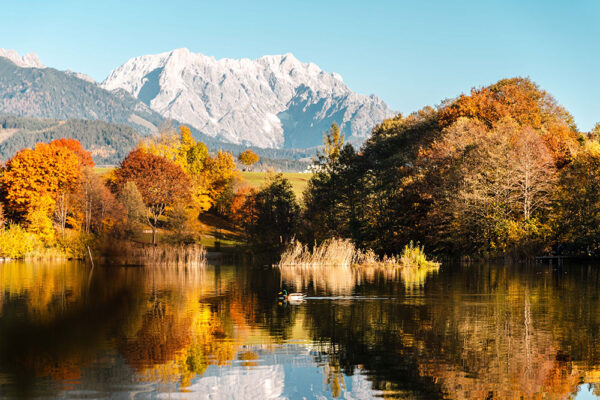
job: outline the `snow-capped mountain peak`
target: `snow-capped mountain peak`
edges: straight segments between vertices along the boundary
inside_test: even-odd
[[[4,49],[0,48],[0,57],[8,58],[13,63],[20,67],[29,68],[45,68],[47,67],[43,64],[35,53],[29,53],[21,57],[16,50]]]
[[[325,72],[315,64],[301,62],[291,53],[280,55],[267,55],[254,60],[246,59],[214,58],[182,48],[159,54],[136,57],[115,69],[101,85],[108,90],[124,89],[164,116],[184,122],[211,136],[234,143],[270,147],[309,147],[321,144],[321,134],[334,122],[338,123],[351,141],[358,143],[367,137],[373,126],[394,113],[376,96],[366,96],[354,93],[345,84],[339,74]]]

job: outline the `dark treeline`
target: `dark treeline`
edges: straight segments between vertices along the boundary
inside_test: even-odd
[[[358,151],[345,142],[336,125],[326,135],[323,149],[316,163],[316,171],[304,195],[303,214],[295,234],[307,243],[318,243],[333,237],[350,238],[363,248],[371,248],[381,254],[395,254],[411,240],[422,243],[429,253],[454,257],[468,256],[491,257],[506,255],[521,258],[550,252],[577,255],[600,255],[600,145],[597,140],[597,129],[587,135],[578,131],[570,114],[549,95],[528,79],[517,78],[504,80],[443,103],[437,107],[427,107],[406,117],[399,115],[375,127],[370,138]]]

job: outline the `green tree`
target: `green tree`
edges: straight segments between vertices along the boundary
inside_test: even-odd
[[[265,186],[257,192],[246,202],[245,207],[253,209],[248,211],[252,216],[248,221],[246,225],[247,232],[252,243],[261,250],[273,250],[280,249],[293,238],[300,215],[300,209],[290,182],[280,174],[276,174],[268,180]]]
[[[329,130],[323,133],[323,150],[317,153],[317,157],[314,161],[314,172],[303,195],[304,203],[304,220],[307,225],[304,230],[309,233],[305,239],[309,241],[321,241],[331,237],[340,235],[342,223],[338,206],[340,201],[338,189],[346,190],[340,179],[341,168],[340,158],[344,144],[344,136],[340,131],[338,125],[334,123]],[[346,150],[347,156],[354,153],[349,144]]]

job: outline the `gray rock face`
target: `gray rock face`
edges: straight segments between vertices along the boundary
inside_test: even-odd
[[[367,96],[354,93],[345,84],[338,74],[324,72],[314,63],[302,63],[291,54],[267,56],[254,60],[246,59],[220,59],[192,53],[186,49],[179,49],[170,52],[133,58],[113,71],[100,86],[109,90],[124,89],[162,115],[189,124],[205,134],[227,142],[270,148],[313,147],[321,144],[322,133],[334,122],[339,124],[348,141],[357,144],[362,143],[376,124],[394,115],[385,103],[373,95]]]

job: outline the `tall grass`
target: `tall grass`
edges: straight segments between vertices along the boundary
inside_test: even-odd
[[[283,252],[279,265],[296,265],[309,266],[316,265],[323,266],[327,265],[346,266],[351,266],[355,264],[359,258],[363,257],[362,252],[355,248],[354,244],[349,240],[343,239],[333,239],[324,242],[311,250],[308,246],[304,245],[297,241],[293,241]]]
[[[163,244],[155,245],[141,244],[128,241],[117,241],[111,240],[104,243],[101,247],[101,257],[107,262],[115,264],[126,265],[152,266],[171,267],[185,266],[186,267],[200,267],[206,265],[206,251],[204,247],[198,244]]]
[[[319,245],[315,245],[312,249],[296,240],[289,244],[282,254],[279,264],[279,266],[339,266],[343,267],[360,266],[404,267],[413,268],[434,268],[439,267],[439,263],[428,260],[424,252],[423,247],[415,246],[412,242],[404,248],[403,252],[398,256],[394,256],[390,257],[386,256],[380,258],[371,250],[362,250],[356,247],[350,240],[334,238],[326,241]]]

